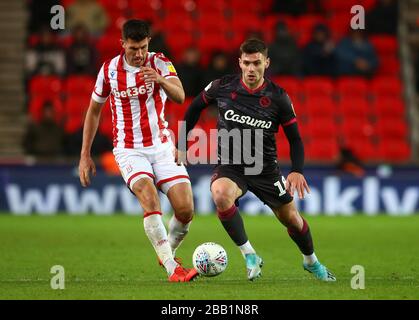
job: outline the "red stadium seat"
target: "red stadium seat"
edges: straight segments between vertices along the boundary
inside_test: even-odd
[[[285,90],[288,94],[293,102],[297,99],[301,98],[300,97],[301,89],[301,82],[298,78],[294,77],[282,76],[275,76],[271,78],[271,80]]]
[[[99,59],[101,63],[108,59],[114,58],[116,56],[120,53],[122,49],[120,44],[121,34],[119,31],[113,31],[115,32],[108,33],[100,37],[98,41],[97,42],[97,48],[99,52],[100,56],[100,59]]]
[[[406,139],[408,136],[408,125],[405,120],[399,119],[390,119],[380,119],[376,124],[379,137],[384,141],[388,139]]]
[[[339,126],[339,130],[342,136],[347,143],[353,139],[358,140],[367,140],[373,138],[376,132],[373,124],[365,119],[348,118]]]
[[[241,0],[230,0],[230,2],[231,10],[235,13],[251,13],[260,14],[262,10],[262,1],[249,1],[244,5],[243,1]]]
[[[65,86],[65,91],[67,95],[73,95],[71,96],[80,95],[85,96],[92,93],[95,83],[96,79],[94,77],[86,75],[71,75],[66,79]]]
[[[379,57],[379,64],[378,69],[376,74],[379,76],[389,76],[396,77],[400,76],[400,62],[398,58],[393,56],[385,55],[387,56],[383,56]]]
[[[336,136],[338,131],[334,119],[324,117],[326,118],[309,118],[309,119],[308,123],[304,126],[307,126],[309,134],[310,134],[310,139],[312,139],[312,141],[317,141],[317,139],[324,139]]]
[[[83,116],[84,114],[87,110],[89,104],[90,96],[91,95],[87,96],[77,96],[73,97],[71,96],[67,98],[64,108],[65,108],[65,113],[67,117],[79,116]]]
[[[379,158],[378,151],[378,147],[368,139],[362,138],[358,139],[354,138],[351,138],[346,145],[353,151],[354,155],[358,157],[361,161],[373,161],[378,159]]]
[[[370,105],[366,99],[360,98],[353,99],[340,100],[338,104],[338,109],[339,114],[342,118],[343,122],[344,121],[349,118],[355,118],[364,119],[372,114],[372,111]]]
[[[315,97],[308,97],[305,101],[304,106],[305,104],[304,110],[308,111],[307,112],[307,116],[311,119],[316,120],[325,118],[329,121],[334,123],[336,114],[337,105],[330,96],[322,96],[318,97],[314,96]]]
[[[31,96],[39,95],[44,96],[59,96],[62,91],[62,79],[57,76],[46,76],[38,75],[31,78],[29,82],[29,92]]]
[[[381,159],[385,161],[394,162],[405,162],[410,160],[411,152],[411,148],[407,141],[403,139],[392,139],[390,140],[383,140],[379,143],[378,152]]]
[[[350,20],[352,16],[350,15],[349,11],[346,12],[332,15],[328,20],[328,25],[330,29],[332,34],[332,38],[336,41],[338,41],[348,33],[350,24]]]
[[[398,52],[398,43],[397,38],[396,36],[384,35],[370,35],[369,40],[373,45],[376,51],[380,57],[384,55],[389,55],[395,57],[397,56]]]
[[[42,109],[45,103],[48,102],[52,103],[55,113],[56,118],[55,118],[57,122],[60,122],[63,118],[63,105],[60,98],[59,97],[39,96],[35,96],[30,100],[29,105],[29,113],[31,117],[35,122],[39,122],[41,119],[42,113]]]
[[[337,89],[339,96],[341,100],[356,98],[361,98],[366,99],[368,91],[368,83],[365,78],[357,77],[342,77],[337,80]]]
[[[233,15],[231,19],[231,25],[233,30],[238,32],[242,32],[246,33],[252,31],[261,31],[263,30],[263,26],[262,21],[256,13],[249,13],[245,14],[241,13],[243,14],[233,14]]]
[[[307,159],[314,161],[331,162],[335,162],[338,158],[339,154],[339,150],[337,142],[336,137],[328,137],[330,138],[318,139],[313,139],[307,146]]]
[[[403,100],[395,98],[376,98],[373,103],[376,118],[387,118],[392,119],[396,118],[399,119],[404,118],[405,114],[405,108]]]
[[[102,108],[101,118],[99,126],[99,131],[110,139],[113,139],[113,131],[112,115],[109,103],[109,98],[106,103]]]
[[[306,77],[302,82],[302,88],[304,92],[307,96],[314,97],[329,97],[333,95],[334,91],[334,87],[331,79],[326,77],[318,77],[315,76],[311,77]]]
[[[201,35],[201,36],[198,41],[198,48],[204,53],[211,53],[212,51],[221,50],[226,51],[230,48],[230,44],[224,35],[219,33],[206,33],[205,35]]]
[[[373,95],[377,98],[381,97],[390,98],[400,98],[402,93],[402,84],[399,78],[388,76],[375,77],[375,78],[371,80],[370,86],[370,90]]]

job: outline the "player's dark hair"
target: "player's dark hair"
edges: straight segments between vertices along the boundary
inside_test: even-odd
[[[150,27],[148,23],[146,21],[142,20],[134,19],[130,19],[132,20],[127,20],[124,24],[122,30],[122,36],[123,40],[126,40],[131,39],[135,41],[140,41],[148,37],[150,37]]]
[[[262,40],[254,38],[250,38],[252,39],[248,39],[241,44],[240,49],[240,56],[244,53],[250,54],[259,52],[263,54],[266,58],[268,55],[268,49],[266,45]]]

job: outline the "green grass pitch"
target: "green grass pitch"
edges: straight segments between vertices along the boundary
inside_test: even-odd
[[[105,217],[60,215],[48,217],[37,216],[19,217],[0,214],[0,299],[196,299],[267,299],[271,300],[284,299],[419,299],[419,215],[407,217],[391,217],[382,215],[375,217],[360,216],[344,217],[306,217],[312,230],[316,253],[320,260],[334,272],[337,277],[336,283],[323,283],[316,280],[301,268],[302,257],[285,230],[273,216],[244,216],[248,235],[258,253],[264,258],[263,277],[251,283],[246,278],[244,262],[239,251],[228,237],[215,215],[195,217],[189,235],[178,251],[178,256],[182,257],[186,265],[191,266],[192,251],[202,242],[213,241],[223,245],[228,254],[229,262],[226,272],[215,278],[199,278],[191,283],[169,283],[163,269],[159,267],[153,250],[145,235],[140,217],[117,215]],[[55,265],[62,265],[65,269],[65,290],[52,290],[50,286],[51,277],[50,268]],[[351,289],[352,265],[362,265],[365,270],[365,289]]]

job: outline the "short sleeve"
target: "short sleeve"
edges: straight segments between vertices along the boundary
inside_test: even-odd
[[[282,126],[286,126],[291,124],[295,122],[296,120],[296,116],[294,108],[292,102],[290,98],[286,92],[283,92],[279,97],[277,101],[278,106],[279,110],[279,121]]]
[[[110,94],[111,90],[110,86],[109,81],[107,81],[108,77],[106,76],[105,75],[105,63],[101,68],[98,74],[93,92],[92,93],[92,99],[98,103],[102,103],[106,102],[107,99]]]
[[[166,78],[178,77],[177,72],[172,62],[166,57],[165,57],[163,53],[157,53],[155,56],[155,66],[158,70],[161,76],[165,77]]]

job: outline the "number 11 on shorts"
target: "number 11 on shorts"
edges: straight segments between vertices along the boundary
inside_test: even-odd
[[[282,175],[281,177],[282,181],[282,185],[280,181],[275,182],[274,185],[275,186],[277,186],[279,190],[279,196],[281,196],[285,194],[286,193],[286,189],[285,187],[286,181],[284,177]]]

